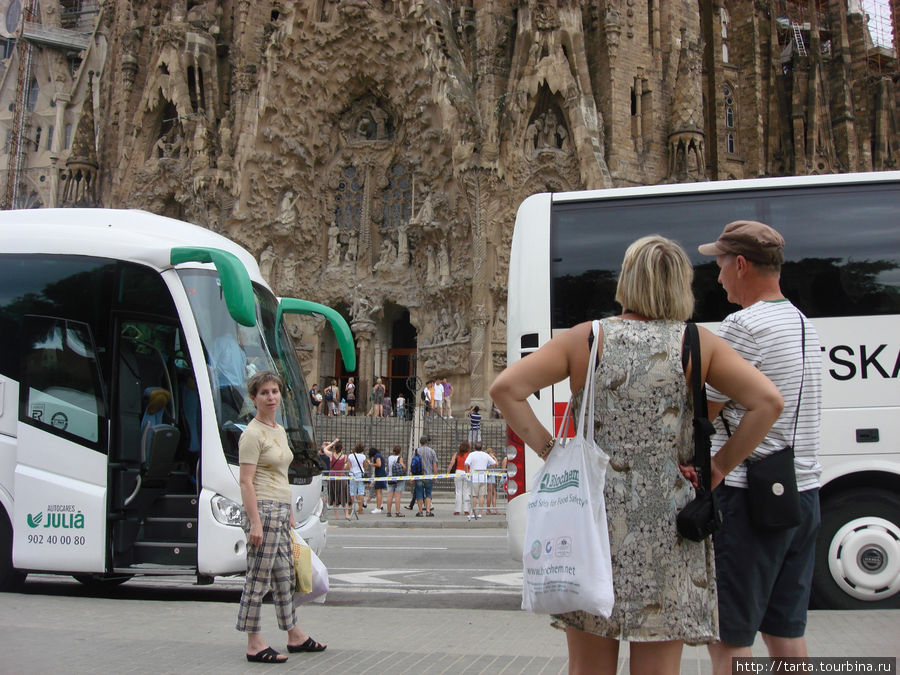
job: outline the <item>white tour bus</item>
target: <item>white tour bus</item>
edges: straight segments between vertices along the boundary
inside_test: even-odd
[[[824,366],[821,462],[822,524],[818,542],[812,605],[831,608],[900,607],[900,172],[762,179],[641,187],[530,196],[519,208],[512,242],[509,277],[507,355],[511,363],[529,354],[560,331],[585,320],[619,314],[613,295],[626,246],[641,236],[657,233],[681,242],[694,264],[695,319],[711,329],[738,306],[729,304],[718,283],[716,262],[697,253],[697,245],[714,239],[726,223],[740,219],[760,220],[778,229],[786,238],[782,285],[785,293],[814,321],[823,346]],[[541,461],[511,432],[507,452],[511,459],[509,522],[510,554],[522,557],[526,499],[521,499]],[[547,428],[558,426],[570,394],[568,381],[535,393],[529,400]]]
[[[210,582],[213,576],[243,573],[246,566],[245,537],[241,527],[237,438],[255,412],[244,385],[249,375],[265,368],[277,371],[286,383],[279,420],[285,426],[294,454],[290,475],[297,532],[317,551],[325,545],[327,524],[321,519],[321,488],[306,383],[282,320],[284,313],[316,313],[331,320],[348,369],[355,369],[355,353],[348,325],[334,310],[317,304],[273,295],[250,253],[227,239],[201,227],[139,211],[88,209],[0,211],[0,587],[12,587],[30,571],[71,574],[87,583],[118,583],[137,574],[196,574],[199,582]]]

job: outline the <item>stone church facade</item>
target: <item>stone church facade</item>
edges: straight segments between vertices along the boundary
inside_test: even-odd
[[[32,153],[28,141],[2,156],[8,209],[30,198],[30,206],[94,205],[139,208],[201,224],[236,240],[254,252],[276,293],[331,304],[348,318],[359,348],[358,378],[365,392],[377,376],[387,378],[394,397],[416,377],[447,376],[455,387],[455,408],[486,402],[488,385],[505,364],[505,314],[508,253],[517,206],[535,192],[767,176],[897,169],[900,138],[895,44],[874,41],[859,0],[594,0],[174,0],[167,2],[120,0],[93,3],[89,41],[72,69],[72,49],[32,41],[40,94],[25,116],[16,117],[23,85],[21,48],[11,50],[0,85],[0,121],[31,133],[52,118],[58,131],[74,115],[74,136]],[[344,377],[328,325],[307,318],[291,326],[309,380]],[[65,29],[65,16],[86,15],[83,3],[25,0],[33,7],[32,30]],[[884,0],[893,29],[897,36],[900,0]]]

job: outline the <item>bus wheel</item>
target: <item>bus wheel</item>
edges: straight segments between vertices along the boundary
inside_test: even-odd
[[[78,574],[72,575],[75,579],[86,586],[97,589],[112,588],[120,585],[131,579],[133,575],[123,574],[117,574],[88,573],[84,574]]]
[[[0,591],[16,590],[25,580],[26,574],[18,571],[14,568],[12,558],[13,531],[10,521],[4,509],[0,506]]]
[[[900,608],[900,498],[889,490],[875,489],[860,489],[841,493],[823,502],[821,528],[818,536],[811,599],[812,607],[826,609],[877,609]]]

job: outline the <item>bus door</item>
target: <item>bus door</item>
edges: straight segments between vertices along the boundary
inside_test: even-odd
[[[115,570],[151,565],[169,565],[189,568],[196,567],[198,482],[200,452],[199,399],[182,331],[179,326],[169,321],[118,315],[115,320],[115,363],[112,398],[114,402],[109,469],[110,490],[109,503],[113,566]]]
[[[25,315],[20,345],[21,373],[17,430],[17,460],[15,472],[15,502],[13,558],[16,568],[77,572],[99,572],[104,571],[107,497],[107,406],[95,340],[89,324],[51,316]]]

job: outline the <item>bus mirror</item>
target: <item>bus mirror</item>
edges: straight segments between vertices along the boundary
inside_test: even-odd
[[[249,327],[256,326],[255,303],[251,280],[244,266],[234,254],[220,249],[205,247],[175,247],[171,250],[170,261],[172,265],[188,262],[213,263],[218,271],[227,308],[233,319],[240,324]]]
[[[293,298],[282,298],[278,307],[275,326],[280,325],[283,314],[317,314],[323,316],[329,320],[335,333],[345,367],[349,371],[356,371],[356,358],[353,337],[349,326],[345,319],[335,310],[319,303]]]

